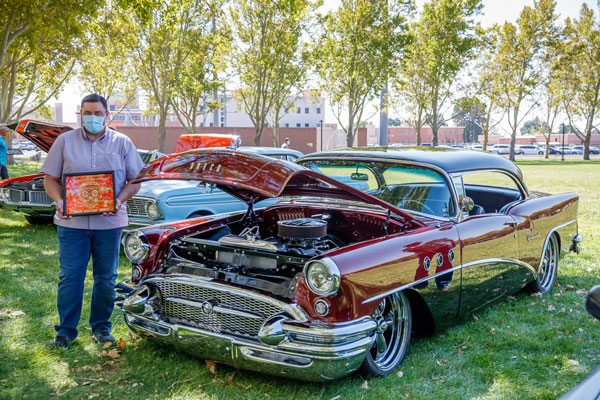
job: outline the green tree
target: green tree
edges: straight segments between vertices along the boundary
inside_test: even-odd
[[[81,45],[89,19],[95,15],[99,0],[90,1],[66,0],[59,2],[36,0],[25,1],[19,0],[5,0],[0,3],[0,124],[6,124],[17,121],[29,113],[49,114],[47,102],[58,94],[65,83],[70,77],[81,50]],[[9,137],[9,146],[13,138]]]
[[[414,23],[410,25],[409,34],[412,40],[407,46],[405,50],[405,56],[398,62],[397,73],[392,79],[392,90],[389,97],[391,105],[399,114],[406,116],[406,123],[415,129],[417,146],[421,146],[421,131],[426,122],[426,110],[428,102],[427,98],[428,92],[428,82],[426,74],[426,70],[427,60],[421,55],[425,50],[425,46],[422,38],[415,34],[415,30],[418,26]]]
[[[196,133],[198,125],[198,118],[202,118],[202,125],[204,125],[207,114],[221,107],[222,104],[214,94],[224,89],[225,85],[223,74],[226,68],[226,55],[230,48],[230,34],[229,27],[224,22],[223,1],[219,0],[200,2],[198,6],[204,8],[194,10],[195,17],[194,26],[190,28],[189,41],[185,43],[188,53],[183,62],[179,73],[174,78],[174,86],[172,106],[180,122],[189,134]],[[219,21],[218,28],[215,21]]]
[[[108,100],[117,97],[121,108],[111,113],[111,121],[133,101],[137,94],[138,81],[137,76],[137,64],[133,50],[137,44],[138,30],[131,17],[131,13],[121,8],[118,3],[107,1],[99,11],[98,15],[89,25],[89,33],[85,41],[85,47],[86,51],[82,52],[78,76],[86,93],[98,93]]]
[[[582,140],[584,147],[583,160],[589,160],[589,148],[591,136],[595,129],[596,120],[600,112],[600,23],[593,11],[584,3],[581,8],[579,18],[574,20],[567,19],[565,25],[567,40],[561,69],[563,74],[564,106],[574,133]],[[583,129],[577,128],[576,124],[583,121]]]
[[[304,71],[299,67],[302,56],[300,51],[301,39],[311,11],[315,5],[312,0],[242,0],[229,10],[233,22],[232,29],[236,45],[231,53],[232,66],[241,86],[234,92],[236,97],[250,118],[255,128],[255,145],[259,145],[262,134],[270,114],[273,125],[278,125],[280,111],[284,106],[292,88],[296,87],[303,79]]]
[[[542,121],[540,121],[539,117],[535,117],[534,119],[524,122],[521,127],[520,130],[521,135],[534,135],[543,130],[543,125]]]
[[[478,27],[473,18],[482,8],[481,0],[441,0],[424,4],[422,16],[416,26],[415,33],[419,41],[423,43],[422,53],[418,55],[426,60],[425,77],[425,82],[427,89],[427,99],[426,118],[433,131],[433,146],[438,145],[438,130],[448,120],[453,119],[444,117],[445,107],[452,94],[459,73],[474,56],[478,40],[476,31]]]
[[[406,29],[406,17],[412,9],[412,2],[400,0],[342,0],[339,10],[328,13],[322,20],[322,34],[315,46],[315,63],[323,92],[327,95],[332,106],[334,115],[346,134],[348,147],[353,145],[367,102],[377,97],[386,80],[394,74],[397,61],[401,57],[408,40]],[[342,119],[344,113],[348,113],[346,123]]]
[[[134,49],[136,60],[139,65],[138,72],[141,86],[148,94],[148,112],[158,114],[159,121],[158,132],[158,150],[164,152],[164,146],[166,134],[166,121],[171,110],[177,80],[182,71],[185,60],[190,55],[191,51],[189,43],[193,42],[197,26],[196,22],[204,17],[200,14],[204,9],[205,0],[181,0],[177,2],[163,2],[159,0],[136,0],[138,1],[125,2],[133,12],[135,23],[139,25],[138,42]]]
[[[534,96],[536,90],[544,80],[546,71],[545,61],[550,43],[556,38],[558,31],[556,24],[555,0],[536,0],[533,7],[524,7],[520,14],[516,25],[506,22],[498,31],[498,50],[493,62],[496,84],[503,89],[501,93],[501,104],[506,112],[508,123],[512,131],[509,158],[514,161],[515,157],[514,150],[517,132],[518,128],[535,105]],[[522,107],[527,100],[532,104],[524,113]]]
[[[466,98],[462,98],[455,102],[454,111],[453,109],[454,121],[457,126],[464,127],[463,134],[463,142],[468,143],[477,142],[478,136],[482,134],[482,130],[481,126],[483,123],[480,109],[481,105],[473,101],[477,99]]]

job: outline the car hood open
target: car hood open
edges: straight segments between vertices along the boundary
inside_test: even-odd
[[[357,201],[381,207],[409,221],[415,220],[413,216],[407,212],[384,201],[346,185],[334,179],[296,164],[255,154],[219,149],[205,149],[167,155],[146,165],[134,181],[136,183],[152,180],[166,179],[198,180],[213,183],[222,190],[247,203],[255,203],[264,199],[282,196],[307,196],[336,198]]]
[[[26,119],[18,122],[19,123],[8,126],[8,127],[26,138],[32,142],[45,152],[48,152],[51,147],[58,136],[73,129],[72,127],[61,125],[57,125],[39,121]]]

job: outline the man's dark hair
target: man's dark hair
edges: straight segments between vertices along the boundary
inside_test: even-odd
[[[83,106],[85,102],[95,103],[97,102],[101,102],[107,113],[108,111],[107,101],[103,96],[93,93],[95,94],[91,94],[87,95],[82,99],[81,104],[81,109],[83,109]]]

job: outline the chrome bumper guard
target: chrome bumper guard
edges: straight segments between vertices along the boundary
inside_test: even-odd
[[[258,340],[191,326],[167,322],[156,311],[156,297],[151,296],[142,283],[137,289],[129,294],[122,303],[122,307],[128,327],[135,332],[154,341],[171,344],[189,354],[223,363],[238,368],[309,381],[327,381],[337,379],[347,375],[359,368],[364,359],[366,351],[372,347],[377,322],[367,317],[340,324],[322,324],[295,320],[286,315],[275,315],[265,321],[258,332]],[[216,286],[211,281],[206,284]]]
[[[577,252],[575,253],[579,254],[581,249],[580,243],[581,243],[583,239],[582,235],[578,234],[575,234],[571,239],[572,244],[569,250],[572,251]]]

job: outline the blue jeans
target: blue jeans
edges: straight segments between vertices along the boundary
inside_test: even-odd
[[[119,247],[122,228],[99,230],[76,229],[58,226],[59,256],[60,268],[57,301],[60,324],[56,325],[57,336],[63,336],[74,339],[78,333],[77,328],[81,315],[85,276],[90,257],[92,258],[93,274],[94,281],[89,322],[93,333],[110,333],[112,324],[109,319],[113,311],[115,296],[114,286],[116,281],[119,256]]]

